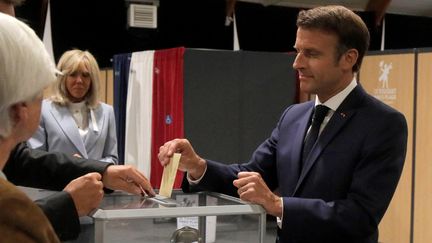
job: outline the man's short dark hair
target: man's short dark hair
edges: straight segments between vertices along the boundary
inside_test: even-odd
[[[355,72],[359,71],[363,57],[369,46],[370,38],[369,32],[366,25],[360,17],[350,10],[342,6],[324,6],[300,11],[296,23],[298,28],[309,29],[315,29],[331,33],[336,34],[339,40],[336,53],[337,61],[348,49],[355,49],[358,51],[359,55],[357,62],[353,67],[353,71]]]

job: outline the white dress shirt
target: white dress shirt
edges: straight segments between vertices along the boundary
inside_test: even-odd
[[[79,133],[82,139],[88,132],[88,127],[89,125],[88,120],[88,116],[89,110],[86,105],[84,100],[83,102],[75,103],[69,103],[68,107],[77,126],[79,130]]]

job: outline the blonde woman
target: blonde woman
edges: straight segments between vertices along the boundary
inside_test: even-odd
[[[103,103],[98,100],[99,84],[99,67],[94,57],[90,52],[75,49],[65,52],[60,59],[57,68],[64,74],[58,77],[53,91],[54,95],[49,99],[43,101],[42,112],[39,129],[29,141],[29,145],[34,148],[42,149],[48,151],[55,151],[64,152],[79,157],[92,159],[107,162],[118,163],[117,144],[114,113],[112,106]]]

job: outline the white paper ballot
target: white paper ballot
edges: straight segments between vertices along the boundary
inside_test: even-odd
[[[170,198],[171,196],[172,191],[177,172],[178,167],[181,156],[181,154],[179,153],[174,153],[174,154],[170,160],[170,163],[164,167],[164,169],[162,177],[161,186],[159,191],[159,195],[164,196]]]

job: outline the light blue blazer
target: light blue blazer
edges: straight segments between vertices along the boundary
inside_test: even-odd
[[[118,163],[117,144],[115,121],[113,107],[102,102],[94,111],[95,117],[99,131],[95,131],[89,114],[89,130],[86,136],[82,139],[79,133],[78,128],[68,108],[64,106],[60,106],[49,100],[44,100],[42,104],[41,118],[39,128],[33,136],[28,142],[30,147],[49,151],[57,151],[69,154],[79,154],[81,157],[108,162]]]

